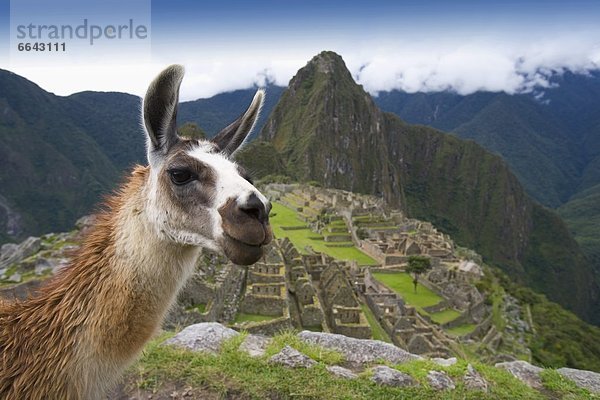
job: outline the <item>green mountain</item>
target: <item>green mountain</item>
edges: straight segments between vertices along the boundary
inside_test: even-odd
[[[0,210],[0,221],[8,219],[8,215],[12,214],[14,223],[10,229],[2,229],[2,240],[29,234],[69,228],[76,218],[89,211],[91,205],[97,201],[100,195],[112,187],[119,178],[119,172],[111,160],[98,144],[84,129],[83,122],[68,112],[72,100],[55,96],[42,90],[36,85],[10,72],[0,70],[0,142],[0,195],[5,201]],[[95,119],[88,122],[93,125],[102,122]]]
[[[353,80],[342,59],[335,53],[323,52],[311,60],[290,82],[262,131],[260,137],[238,156],[240,161],[259,175],[282,174],[301,181],[315,181],[322,185],[381,196],[389,203],[402,208],[411,216],[430,221],[453,236],[458,243],[475,249],[491,263],[499,266],[513,278],[530,286],[589,320],[596,320],[599,289],[592,270],[560,218],[554,213],[530,199],[503,159],[485,150],[473,141],[466,141],[428,127],[407,124],[394,115],[380,111],[370,96]]]
[[[203,128],[209,137],[216,135],[221,129],[239,116],[251,102],[257,88],[242,89],[218,94],[213,97],[186,102],[181,103],[178,112],[178,117],[180,122],[192,122]],[[261,114],[257,122],[254,130],[249,140],[254,139],[262,128],[285,88],[269,84],[265,89],[267,94],[263,106]]]
[[[447,92],[439,93],[407,93],[396,91],[380,93],[374,100],[382,109],[395,113],[408,122],[427,125],[448,131],[462,138],[472,139],[490,151],[500,154],[507,162],[528,193],[544,205],[556,207],[585,254],[600,275],[600,234],[597,225],[600,215],[595,197],[587,192],[600,183],[600,78],[600,72],[593,72],[586,75],[565,72],[552,76],[550,88],[538,89],[535,93],[510,95],[503,93],[479,92],[464,96]]]

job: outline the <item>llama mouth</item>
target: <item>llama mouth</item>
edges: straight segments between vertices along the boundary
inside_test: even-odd
[[[258,261],[263,255],[263,244],[249,244],[239,240],[231,236],[225,232],[223,232],[223,244],[222,246],[225,256],[235,264],[244,265],[251,265]]]

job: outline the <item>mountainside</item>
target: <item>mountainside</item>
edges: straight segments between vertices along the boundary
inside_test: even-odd
[[[382,92],[374,100],[383,109],[394,113],[410,123],[424,124],[451,132],[462,138],[472,139],[487,149],[499,154],[506,160],[529,194],[542,203],[551,207],[560,207],[558,211],[588,258],[600,275],[600,232],[597,227],[600,214],[597,204],[598,196],[589,195],[600,182],[600,73],[596,72],[585,75],[566,72],[552,76],[550,87],[528,94],[509,95],[504,93],[479,92],[466,96],[450,93],[407,93],[396,91]]]
[[[503,160],[471,141],[464,141],[431,128],[406,124],[394,115],[381,112],[367,93],[354,82],[342,59],[334,53],[324,52],[317,56],[296,74],[264,127],[258,140],[250,144],[247,151],[239,156],[240,160],[252,170],[261,174],[284,174],[301,181],[316,181],[323,185],[380,196],[393,205],[401,207],[412,216],[430,221],[453,236],[458,243],[474,248],[491,262],[500,266],[513,277],[544,293],[590,321],[597,317],[598,286],[593,273],[575,242],[558,216],[530,199]],[[264,158],[247,156],[254,149],[259,149]]]
[[[70,114],[69,108],[77,106],[67,98],[60,98],[44,91],[34,84],[10,72],[0,70],[0,141],[0,192],[5,207],[0,208],[0,221],[7,220],[6,215],[11,213],[15,222],[11,228],[1,230],[0,239],[7,239],[34,232],[40,233],[58,229],[66,229],[99,198],[100,194],[112,187],[119,177],[118,170],[98,144],[84,129],[83,121]],[[89,123],[94,126],[102,121],[92,118]]]
[[[393,112],[409,123],[423,124],[454,133],[461,138],[472,139],[487,149],[503,156],[529,193],[542,204],[556,208],[569,200],[571,196],[600,182],[600,115],[596,112],[600,107],[600,74],[580,75],[566,72],[551,78],[552,86],[533,93],[512,95],[504,93],[479,92],[464,96],[448,92],[436,93],[407,93],[396,91],[382,92],[374,100],[383,110]]]
[[[250,88],[221,93],[209,98],[186,102],[181,103],[178,113],[179,122],[193,122],[204,129],[210,138],[215,135],[225,126],[236,119],[246,108],[251,102],[255,93],[257,88]],[[248,140],[254,139],[262,128],[285,88],[269,84],[266,88],[266,95],[261,114],[251,135]]]

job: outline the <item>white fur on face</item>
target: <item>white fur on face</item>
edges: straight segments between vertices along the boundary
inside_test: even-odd
[[[214,251],[218,251],[219,247],[214,238],[216,237],[213,232],[213,238],[207,237],[198,233],[176,227],[172,225],[172,215],[168,216],[168,211],[165,207],[164,199],[160,200],[159,189],[158,176],[162,168],[162,164],[151,166],[147,197],[147,202],[146,213],[158,236],[166,240],[185,245],[199,246]],[[215,224],[215,217],[211,211],[211,219],[210,223]]]
[[[218,222],[213,229],[216,238],[222,235],[221,218],[218,209],[224,205],[230,199],[235,199],[237,204],[241,206],[245,204],[250,195],[254,193],[267,208],[268,199],[249,182],[240,175],[236,164],[220,153],[206,152],[206,144],[201,144],[200,146],[188,152],[188,155],[195,158],[204,163],[212,168],[216,178],[216,182],[215,186],[216,196],[213,209],[211,210],[213,214],[213,220]]]

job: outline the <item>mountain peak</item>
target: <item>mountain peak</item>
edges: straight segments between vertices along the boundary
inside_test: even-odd
[[[332,51],[323,51],[312,58],[308,63],[308,65],[311,65],[317,68],[317,71],[322,73],[329,74],[333,73],[341,68],[348,70],[347,69],[345,63],[341,56],[336,53]]]

